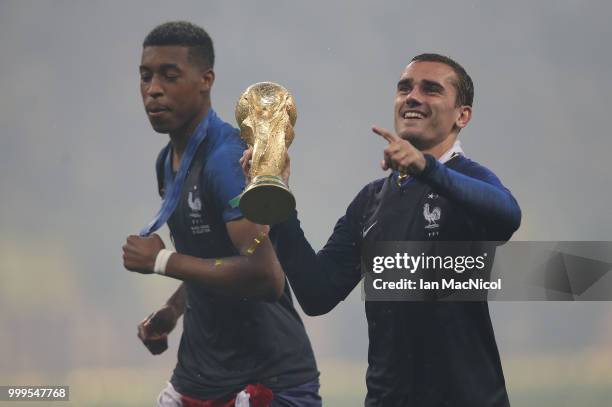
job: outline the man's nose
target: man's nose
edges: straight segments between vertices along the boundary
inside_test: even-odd
[[[157,97],[162,96],[164,92],[162,87],[161,82],[157,75],[154,75],[148,85],[147,90],[147,95],[154,98]]]
[[[422,99],[420,94],[417,88],[415,86],[415,88],[411,90],[411,92],[406,95],[406,97],[405,102],[407,106],[412,107],[416,107],[421,105],[422,103]]]

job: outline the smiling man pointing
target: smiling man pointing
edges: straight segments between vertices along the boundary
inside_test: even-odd
[[[388,142],[381,167],[393,170],[388,176],[370,183],[359,192],[335,227],[333,234],[323,249],[316,254],[305,238],[296,215],[271,229],[271,237],[278,242],[279,259],[305,312],[310,315],[326,314],[345,298],[361,280],[360,258],[363,245],[368,242],[387,241],[507,241],[519,226],[521,213],[517,202],[491,171],[466,157],[457,138],[460,131],[468,125],[472,114],[473,90],[472,80],[461,66],[449,58],[436,54],[425,54],[415,57],[402,73],[398,83],[394,107],[395,133],[378,127],[372,129]],[[368,322],[369,340],[366,406],[432,406],[500,407],[509,405],[502,369],[486,302],[394,302],[366,301],[365,309]],[[248,167],[249,150],[242,158],[243,170]]]

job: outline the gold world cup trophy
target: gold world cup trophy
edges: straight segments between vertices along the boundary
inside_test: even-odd
[[[246,187],[240,199],[239,206],[241,211],[247,219],[259,224],[273,224],[281,222],[287,219],[295,207],[295,199],[281,176],[287,157],[287,150],[294,138],[294,130],[297,114],[293,98],[289,92],[283,86],[270,82],[262,82],[251,85],[247,88],[238,100],[235,111],[236,119],[240,129],[242,139],[249,145],[253,147],[253,152],[250,173],[251,182]]]

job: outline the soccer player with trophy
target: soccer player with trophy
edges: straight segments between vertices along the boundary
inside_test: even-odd
[[[398,241],[507,241],[520,225],[521,212],[516,200],[491,171],[466,157],[458,138],[459,132],[467,126],[472,116],[473,82],[462,66],[447,57],[436,54],[423,54],[413,58],[401,75],[397,84],[394,108],[395,133],[375,126],[371,129],[386,142],[381,167],[392,172],[386,177],[369,183],[358,193],[336,225],[326,245],[316,254],[303,234],[295,210],[287,220],[271,227],[270,238],[277,242],[278,258],[304,311],[310,315],[321,315],[330,311],[352,291],[362,278],[360,263],[362,247],[369,242]],[[366,407],[436,407],[440,406],[467,407],[505,407],[509,405],[501,364],[486,302],[439,302],[365,301],[369,338]],[[245,174],[250,175],[251,148],[240,158]],[[282,172],[287,184],[290,171],[288,167]]]
[[[182,314],[183,328],[176,367],[168,385],[159,395],[158,407],[296,406],[321,407],[317,367],[308,337],[293,304],[283,271],[268,236],[269,227],[254,223],[244,218],[235,198],[242,193],[245,183],[239,160],[246,146],[240,137],[239,131],[219,118],[212,108],[210,94],[214,79],[214,53],[211,39],[202,28],[186,22],[170,22],[154,28],[144,40],[140,70],[140,89],[146,113],[154,131],[170,135],[170,141],[159,153],[156,164],[158,191],[163,200],[158,215],[137,235],[129,236],[123,248],[123,264],[128,270],[144,274],[154,273],[183,281],[164,306],[139,324],[138,336],[151,353],[158,354],[166,350],[168,336]],[[280,128],[268,129],[274,132],[292,131],[290,115],[286,108],[290,95],[282,93],[254,95],[237,109],[248,115],[249,109],[260,109],[263,116],[276,114]],[[167,249],[155,230],[168,223],[175,250]],[[272,112],[272,105],[282,107]]]

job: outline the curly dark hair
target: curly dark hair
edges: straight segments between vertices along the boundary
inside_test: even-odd
[[[189,22],[183,21],[170,21],[157,26],[146,36],[143,43],[143,47],[154,46],[182,46],[189,47],[189,57],[191,62],[200,66],[206,69],[214,67],[214,50],[212,40],[206,31],[202,28]]]

